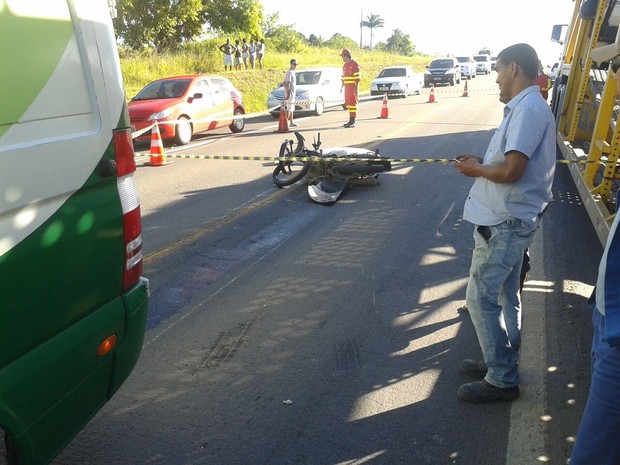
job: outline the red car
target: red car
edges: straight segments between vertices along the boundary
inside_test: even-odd
[[[194,134],[228,126],[233,133],[244,131],[245,119],[237,116],[245,114],[241,93],[226,78],[213,75],[187,75],[165,78],[149,83],[128,104],[130,120],[135,132],[150,126],[157,121],[162,140],[172,140],[181,145],[187,144]],[[138,140],[150,140],[150,131],[137,137]]]

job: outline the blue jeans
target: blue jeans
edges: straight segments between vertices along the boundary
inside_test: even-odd
[[[570,465],[620,465],[620,347],[611,348],[605,338],[605,318],[596,308],[593,313],[594,334],[592,348],[592,379],[589,395],[571,457]]]
[[[521,339],[520,333],[521,323],[520,276],[524,253],[532,242],[536,229],[515,218],[511,218],[503,223],[493,226],[476,226],[474,232],[475,247],[473,253],[466,295],[466,300],[488,371],[485,380],[492,385],[502,388],[514,387],[519,384],[518,362]]]

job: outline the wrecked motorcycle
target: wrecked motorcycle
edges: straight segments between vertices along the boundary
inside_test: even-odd
[[[280,147],[278,164],[272,173],[272,180],[277,186],[282,187],[291,185],[305,177],[308,184],[308,193],[315,202],[332,205],[349,185],[377,185],[379,173],[391,170],[391,164],[388,158],[379,156],[378,150],[374,151],[350,147],[334,147],[323,150],[320,149],[321,142],[319,133],[313,144],[313,150],[305,147],[305,139],[299,132],[295,132],[296,142],[292,140],[285,140]]]

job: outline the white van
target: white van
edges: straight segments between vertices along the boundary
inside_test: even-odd
[[[0,440],[4,435],[2,450],[8,464],[48,464],[117,390],[134,367],[142,347],[147,313],[148,281],[142,277],[142,251],[140,205],[133,178],[136,167],[119,60],[107,0],[0,0],[0,126],[0,388]]]

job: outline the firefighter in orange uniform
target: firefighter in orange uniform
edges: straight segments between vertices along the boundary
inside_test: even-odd
[[[351,52],[347,49],[343,49],[341,55],[344,62],[343,66],[342,81],[342,86],[344,87],[345,105],[349,113],[349,122],[344,124],[344,128],[351,128],[355,127],[355,123],[358,100],[358,86],[361,78],[360,69],[358,63],[352,59]]]
[[[543,67],[539,59],[538,68],[538,75],[536,79],[535,84],[539,85],[541,93],[544,99],[547,100],[549,91],[553,87],[553,82],[549,76],[545,73]]]

